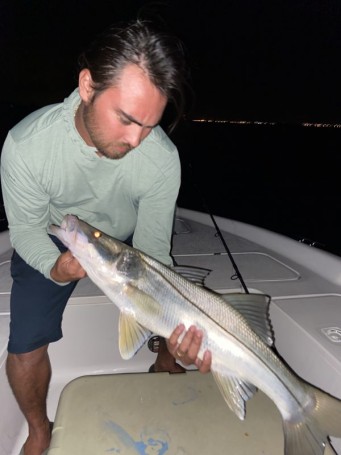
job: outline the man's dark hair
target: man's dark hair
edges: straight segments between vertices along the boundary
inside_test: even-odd
[[[185,94],[185,89],[188,85],[188,74],[181,42],[176,37],[154,29],[150,22],[138,20],[123,27],[111,27],[98,36],[88,48],[79,57],[80,70],[87,68],[91,73],[95,95],[114,85],[119,78],[122,71],[127,64],[135,64],[144,70],[153,84],[158,88],[175,107],[176,116],[170,127],[171,132],[184,114]]]

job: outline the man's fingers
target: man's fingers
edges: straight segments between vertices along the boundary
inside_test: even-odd
[[[201,345],[203,337],[203,335],[202,331],[195,328],[196,327],[191,327],[189,332],[191,333],[191,337],[189,337],[186,341],[185,349],[186,349],[188,357],[190,358],[192,362],[196,362],[195,361],[198,355]]]
[[[195,364],[202,374],[210,371],[211,361],[211,353],[208,351],[205,352],[201,361],[198,357],[203,338],[203,332],[194,326],[190,326],[184,334],[185,328],[184,324],[180,324],[172,333],[167,342],[168,350],[176,359],[181,361],[185,365]]]
[[[174,355],[175,352],[178,345],[178,340],[181,334],[184,332],[185,328],[184,324],[181,324],[177,326],[167,341],[168,348],[172,355]]]
[[[205,351],[203,358],[203,360],[197,359],[197,361],[195,363],[200,372],[204,374],[208,373],[210,371],[212,359],[212,356],[210,351]]]
[[[79,263],[76,258],[75,259],[70,251],[66,251],[59,256],[55,264],[51,270],[50,274],[52,279],[58,282],[64,282],[73,281],[77,280],[86,276],[86,272]]]

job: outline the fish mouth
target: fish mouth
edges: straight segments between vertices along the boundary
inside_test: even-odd
[[[60,225],[60,226],[53,224],[49,225],[49,233],[56,236],[60,240],[65,244],[63,245],[69,246],[71,242],[75,239],[78,233],[79,221],[77,217],[73,215],[65,215]]]
[[[72,215],[66,215],[63,219],[59,228],[67,232],[71,232],[76,231],[78,230],[79,222],[78,218],[76,216]]]

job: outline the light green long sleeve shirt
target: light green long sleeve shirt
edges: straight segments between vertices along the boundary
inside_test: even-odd
[[[49,278],[51,270],[60,253],[47,234],[50,223],[59,225],[66,214],[73,214],[117,239],[124,240],[134,232],[133,246],[166,264],[171,266],[170,243],[175,205],[180,185],[180,164],[177,149],[160,127],[155,127],[140,145],[121,159],[115,160],[97,156],[95,148],[86,145],[75,127],[74,114],[81,99],[76,89],[63,103],[49,106],[32,113],[18,124],[9,132],[2,151],[1,162],[1,175],[3,196],[9,225],[11,243],[18,253],[26,262]]]

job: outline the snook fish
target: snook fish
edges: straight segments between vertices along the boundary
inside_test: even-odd
[[[286,455],[323,455],[329,436],[341,437],[341,401],[303,381],[278,357],[272,347],[273,341],[271,328],[268,316],[269,296],[255,294],[228,294],[224,297],[192,282],[145,254],[116,240],[72,215],[64,217],[60,227],[50,225],[50,232],[55,235],[66,245],[94,282],[120,310],[119,331],[119,349],[123,358],[129,359],[138,351],[153,332],[167,339],[179,323],[184,323],[187,329],[192,324],[203,331],[204,337],[198,357],[202,358],[204,351],[208,348],[212,353],[211,371],[227,404],[240,419],[244,420],[246,409],[245,402],[259,389],[271,398],[282,415]]]

